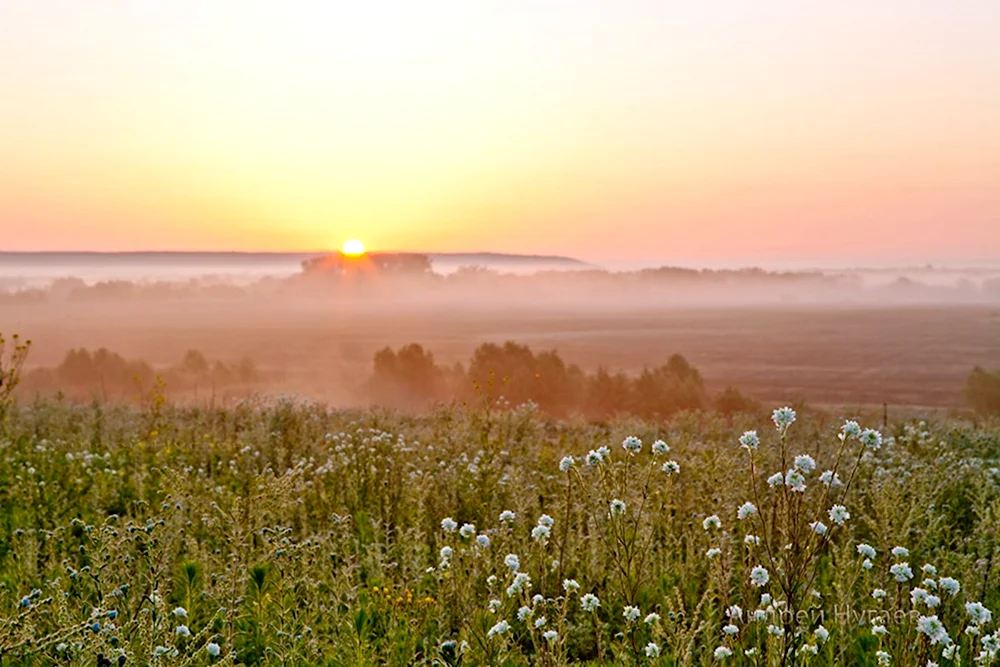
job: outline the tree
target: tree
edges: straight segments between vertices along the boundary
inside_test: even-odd
[[[373,374],[370,384],[372,399],[381,404],[406,408],[425,406],[440,399],[441,381],[441,372],[435,364],[433,355],[425,350],[418,344],[410,344],[403,347],[397,352],[388,347],[376,353],[373,359]]]
[[[977,365],[970,374],[967,380],[964,392],[967,401],[978,413],[986,415],[995,414],[1000,414],[1000,371],[994,372],[987,371]]]

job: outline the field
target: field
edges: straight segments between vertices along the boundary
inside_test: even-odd
[[[1000,424],[953,421],[890,423],[883,434],[863,429],[875,415],[781,411],[726,420],[704,414],[683,414],[666,423],[618,422],[599,425],[549,421],[530,410],[487,403],[421,417],[333,411],[321,405],[257,401],[215,409],[173,406],[151,395],[143,406],[73,405],[45,400],[5,408],[0,441],[0,665],[524,665],[605,664],[628,665],[860,665],[993,664],[998,640],[991,612],[1000,606]]]
[[[460,308],[418,303],[346,306],[303,300],[280,303],[272,301],[190,301],[135,303],[101,302],[4,306],[0,312],[5,328],[35,340],[31,363],[55,366],[70,347],[106,347],[127,357],[145,359],[154,364],[176,363],[188,349],[198,349],[210,357],[234,362],[245,355],[271,374],[270,390],[301,393],[345,406],[358,405],[357,384],[370,373],[372,356],[379,348],[421,342],[442,363],[467,362],[474,347],[482,342],[512,340],[540,349],[556,348],[565,360],[590,370],[600,366],[632,373],[663,362],[672,354],[681,353],[700,369],[710,390],[717,391],[730,385],[769,403],[804,400],[821,405],[879,405],[951,408],[962,406],[962,387],[973,366],[1000,367],[1000,309],[974,306],[936,306],[838,307],[804,306],[725,308],[601,309],[555,304],[519,308],[466,305]]]

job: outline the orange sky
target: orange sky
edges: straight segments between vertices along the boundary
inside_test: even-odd
[[[0,250],[157,249],[307,250],[333,248],[355,236],[374,249],[477,250],[567,254],[591,260],[852,259],[863,261],[1000,260],[1000,1],[964,0],[960,3],[852,0],[829,3],[719,0],[598,2],[584,0],[368,2],[227,0],[0,0]]]

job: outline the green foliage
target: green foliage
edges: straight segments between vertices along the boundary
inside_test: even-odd
[[[716,648],[731,650],[730,665],[876,665],[876,651],[887,651],[894,666],[955,665],[917,629],[917,617],[932,610],[911,597],[918,586],[941,599],[934,610],[968,664],[983,650],[982,638],[996,633],[993,621],[971,636],[965,602],[979,601],[995,611],[1000,601],[1000,423],[953,421],[893,423],[877,451],[840,439],[831,415],[814,412],[783,433],[749,415],[721,416],[685,411],[651,422],[632,417],[592,424],[552,420],[528,405],[512,409],[493,401],[420,417],[380,412],[337,412],[324,406],[261,398],[213,408],[172,405],[151,386],[139,407],[44,400],[11,407],[0,455],[0,665],[94,665],[102,658],[144,665],[714,665]],[[790,468],[800,453],[812,456],[818,468],[804,474],[807,492],[768,486],[767,477]],[[752,459],[736,442],[747,428],[762,434]],[[898,584],[889,567],[906,559],[915,578]],[[851,516],[841,527],[827,516],[833,502],[844,504]],[[753,586],[749,572],[760,564],[771,572],[767,587]],[[675,362],[670,377],[698,384],[694,371]],[[839,471],[842,486],[828,489],[818,478],[823,470]],[[878,551],[869,570],[856,548],[862,541]],[[759,513],[740,521],[735,510],[751,500]],[[943,592],[943,575],[961,581],[957,596]],[[517,572],[528,576],[516,588],[508,554],[518,555]],[[883,619],[890,635],[872,636],[872,619]],[[643,440],[632,453],[621,445],[628,435]],[[807,614],[800,622],[781,616],[790,607]],[[589,593],[601,602],[590,611],[582,603]],[[821,537],[811,530],[818,519],[830,530]],[[890,555],[896,545],[909,547],[907,558]],[[820,623],[830,635],[825,643],[816,635]]]

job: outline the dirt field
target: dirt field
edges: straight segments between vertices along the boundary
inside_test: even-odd
[[[671,353],[682,353],[701,370],[711,391],[732,385],[768,402],[802,399],[821,404],[888,404],[939,407],[959,406],[965,377],[973,366],[1000,367],[1000,309],[983,307],[809,307],[642,310],[599,314],[574,308],[516,309],[395,306],[339,307],[310,302],[275,303],[190,301],[151,303],[119,302],[0,306],[0,330],[33,338],[32,365],[56,365],[70,347],[106,347],[129,358],[142,358],[156,365],[176,363],[187,349],[198,349],[210,357],[233,362],[246,355],[275,378],[274,389],[350,403],[355,385],[369,373],[371,356],[378,348],[418,341],[433,352],[440,363],[466,362],[474,346],[486,341],[514,340],[541,349],[556,348],[565,360],[589,369],[600,366],[631,372],[664,362]]]

